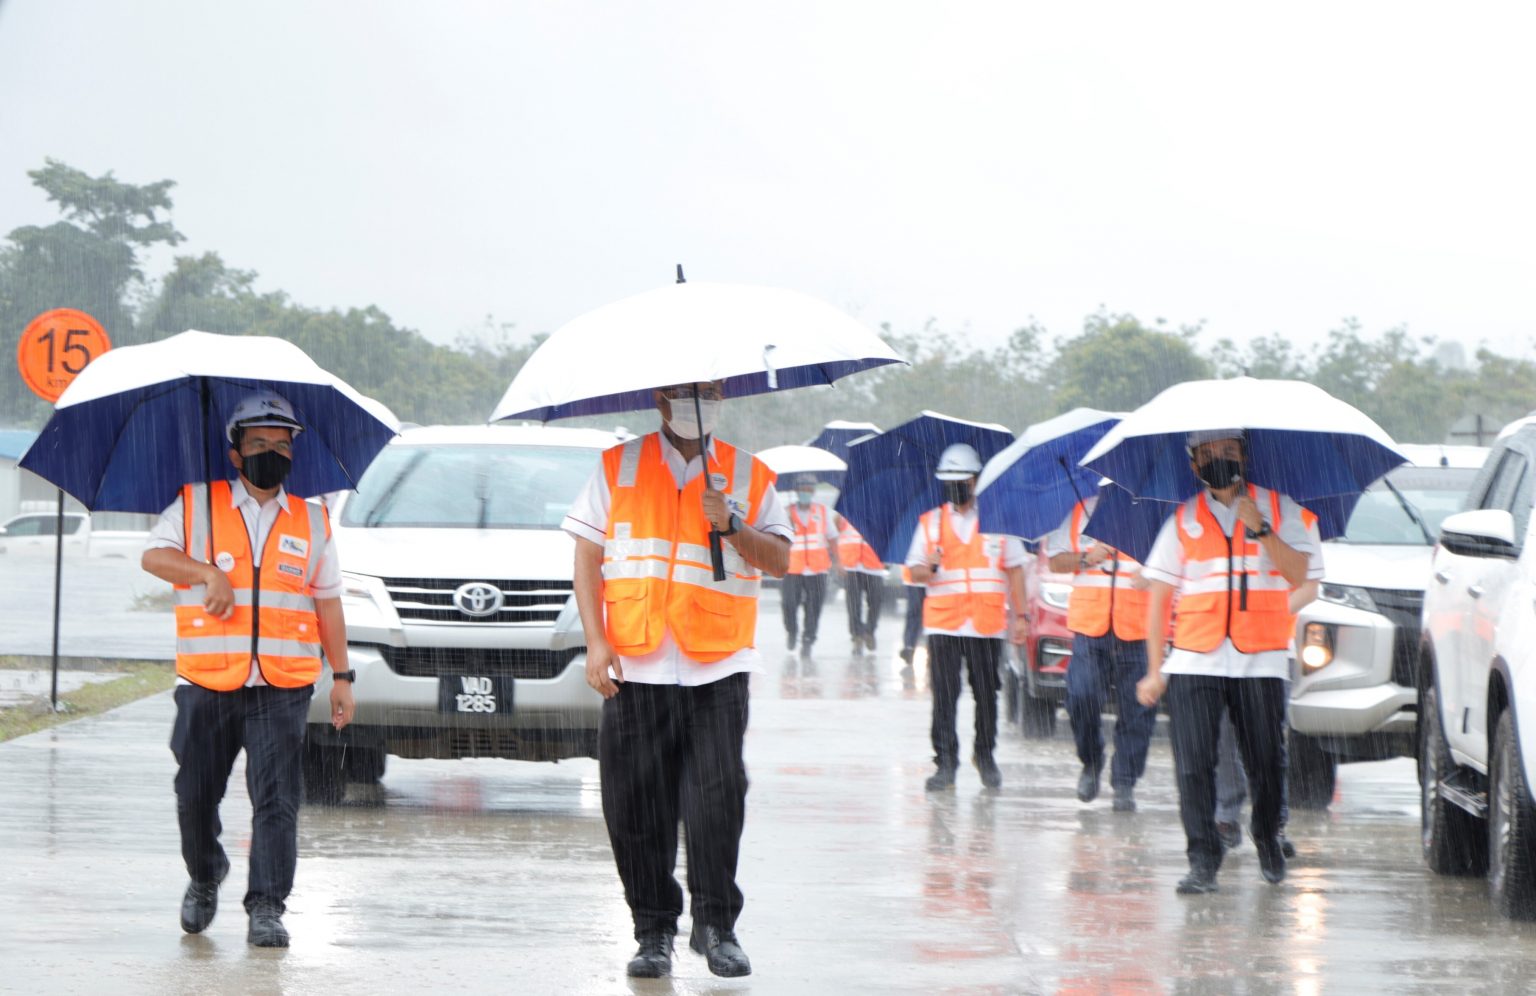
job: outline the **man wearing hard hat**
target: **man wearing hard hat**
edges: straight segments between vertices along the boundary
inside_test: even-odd
[[[201,933],[215,917],[219,885],[231,867],[220,841],[219,807],[235,757],[244,748],[253,815],[245,907],[249,915],[248,943],[262,947],[288,947],[289,936],[281,921],[295,875],[306,720],[323,653],[332,666],[331,717],[338,731],[353,718],[352,670],[333,670],[348,661],[339,564],[324,507],[289,494],[283,488],[302,427],[288,400],[273,393],[245,397],[232,411],[225,427],[236,478],[186,486],[160,517],[141,560],[144,570],[176,586],[177,656],[176,716],[170,744],[179,766],[175,781],[182,853],[191,881],[182,900],[181,925],[187,933]]]
[[[974,447],[959,442],[943,450],[934,476],[943,484],[946,502],[921,516],[906,561],[913,580],[926,586],[922,619],[928,643],[933,701],[931,734],[937,771],[925,781],[928,792],[953,789],[959,757],[956,714],[963,665],[976,703],[973,760],[985,788],[995,790],[1001,787],[1001,774],[994,759],[1000,662],[1005,634],[1017,645],[1026,638],[1023,568],[1027,555],[1019,539],[980,532],[974,485],[983,465]]]
[[[788,648],[792,651],[799,639],[801,658],[809,658],[818,636],[820,618],[826,596],[828,575],[833,569],[842,570],[835,554],[838,532],[833,513],[827,505],[815,500],[816,477],[806,474],[799,477],[795,484],[796,501],[789,507],[789,516],[794,535],[789,557],[789,565],[781,586],[781,607]]]

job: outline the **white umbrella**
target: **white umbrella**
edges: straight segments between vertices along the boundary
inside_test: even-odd
[[[760,451],[755,455],[780,477],[788,474],[811,473],[843,473],[848,469],[844,461],[828,451],[815,447],[799,445],[784,445]]]
[[[675,284],[620,300],[576,318],[552,334],[526,362],[491,415],[491,422],[516,417],[543,420],[646,409],[653,405],[652,390],[670,385],[722,381],[726,398],[830,383],[860,370],[903,361],[875,332],[830,304],[793,291],[759,286],[692,282]]]

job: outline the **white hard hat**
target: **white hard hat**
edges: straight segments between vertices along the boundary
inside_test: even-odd
[[[235,440],[236,428],[261,427],[283,427],[291,429],[295,437],[303,430],[290,403],[283,397],[275,393],[268,392],[249,395],[238,402],[230,414],[226,424],[226,437],[232,444]]]
[[[967,443],[955,443],[947,447],[942,453],[938,462],[935,477],[940,480],[962,480],[981,473],[982,463],[976,450]]]

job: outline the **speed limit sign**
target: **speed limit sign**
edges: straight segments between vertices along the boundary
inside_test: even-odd
[[[111,348],[110,340],[100,323],[90,315],[76,309],[60,308],[41,313],[29,323],[18,344],[17,361],[22,379],[33,392],[48,402],[55,402],[74,379],[93,359]]]

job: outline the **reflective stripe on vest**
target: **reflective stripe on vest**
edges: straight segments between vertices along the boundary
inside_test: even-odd
[[[962,542],[953,530],[948,503],[925,513],[920,519],[930,564],[937,562],[939,568],[928,581],[923,606],[924,627],[950,632],[959,631],[968,620],[980,636],[997,636],[1006,628],[1007,575],[1002,565],[1003,538],[984,535],[978,527],[968,542]]]
[[[761,573],[746,562],[728,541],[722,544],[727,578],[715,582],[708,547],[709,523],[701,508],[706,479],[725,494],[733,511],[744,521],[753,522],[776,475],[750,454],[715,439],[706,472],[680,489],[662,454],[659,433],[653,433],[605,451],[602,460],[611,498],[602,569],[605,631],[617,654],[631,658],[658,650],[668,630],[686,656],[701,663],[712,663],[753,645]]]
[[[790,506],[790,518],[795,534],[792,542],[787,573],[799,575],[826,573],[832,567],[826,539],[828,529],[827,508],[819,503],[811,503],[807,518],[803,516],[797,503]]]
[[[1214,651],[1229,637],[1238,652],[1249,653],[1288,649],[1295,619],[1288,609],[1291,585],[1265,555],[1259,542],[1251,539],[1240,519],[1235,523],[1233,537],[1226,536],[1210,508],[1208,493],[1203,491],[1185,503],[1175,515],[1184,563],[1183,582],[1179,590],[1173,643],[1177,648],[1203,653]],[[1280,494],[1248,484],[1248,495],[1262,507],[1269,504],[1271,527],[1278,531],[1282,523]]]
[[[837,541],[839,562],[845,570],[860,570],[871,573],[884,573],[885,567],[878,554],[870,545],[865,542],[862,536],[845,517],[839,516]]]
[[[1067,625],[1073,632],[1092,637],[1103,637],[1113,629],[1115,637],[1127,641],[1140,641],[1146,637],[1149,593],[1134,586],[1141,567],[1135,560],[1116,551],[1107,563],[1109,570],[1104,570],[1102,565],[1074,572],[1069,604]],[[1079,501],[1070,515],[1069,530],[1072,553],[1081,554],[1084,549],[1082,530],[1088,517],[1085,503]]]
[[[232,501],[229,481],[184,486],[182,494],[188,556],[221,566],[234,594],[234,607],[228,619],[214,617],[204,610],[205,586],[176,586],[177,672],[192,683],[218,691],[234,690],[246,684],[254,660],[267,684],[291,689],[313,684],[321,672],[321,647],[312,584],[330,531],[324,507],[290,495],[269,532],[257,570],[244,517]]]

